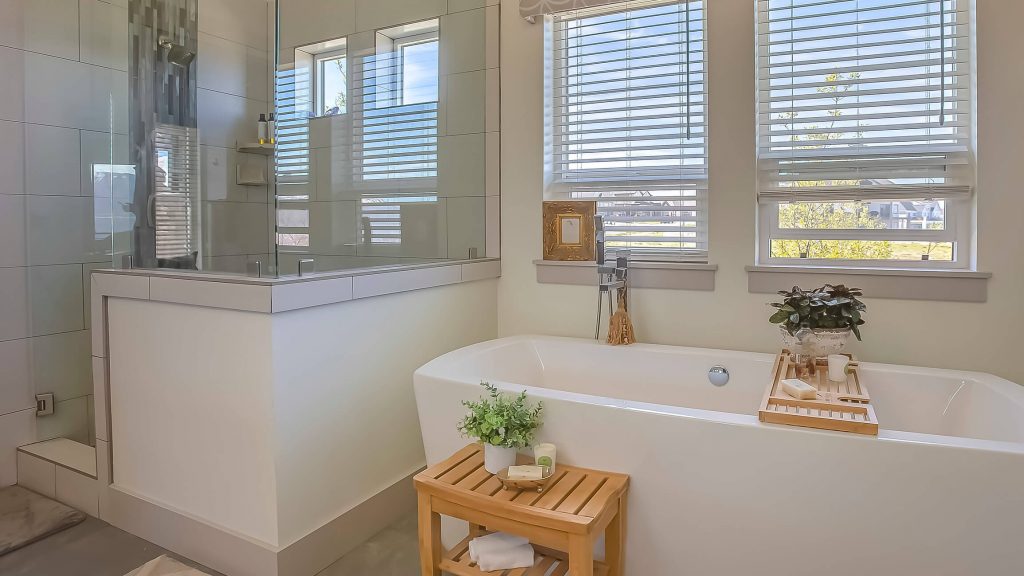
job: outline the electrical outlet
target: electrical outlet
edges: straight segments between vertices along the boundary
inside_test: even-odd
[[[54,414],[54,396],[52,393],[36,394],[37,409],[36,414],[38,416],[46,416]]]

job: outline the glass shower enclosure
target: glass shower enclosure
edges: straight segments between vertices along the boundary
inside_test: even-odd
[[[177,0],[129,0],[128,129],[125,163],[111,162],[106,176],[116,183],[111,197],[115,266],[269,277],[481,258],[487,257],[487,197],[496,194],[496,167],[488,179],[487,160],[497,155],[496,128],[487,121],[487,28],[484,10],[432,13],[417,5],[364,22],[340,13],[312,13],[301,0],[261,2]],[[260,115],[277,121],[265,134],[259,128]]]

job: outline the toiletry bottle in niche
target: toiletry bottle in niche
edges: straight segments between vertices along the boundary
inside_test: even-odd
[[[258,135],[258,143],[262,145],[267,142],[268,126],[267,121],[266,114],[261,113],[259,116],[257,129]]]
[[[267,137],[270,144],[276,144],[276,121],[274,113],[270,113],[268,117],[267,126]]]

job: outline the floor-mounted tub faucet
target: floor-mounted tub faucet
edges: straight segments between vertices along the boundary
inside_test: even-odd
[[[613,314],[614,291],[627,285],[628,271],[629,250],[617,250],[614,265],[606,264],[606,245],[604,221],[602,215],[595,215],[595,233],[597,270],[599,278],[598,304],[595,331],[595,339],[600,339],[600,333],[602,321],[603,300],[607,294],[609,319]]]

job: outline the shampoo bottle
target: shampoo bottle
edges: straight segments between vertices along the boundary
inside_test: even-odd
[[[266,115],[261,113],[259,116],[257,129],[258,135],[258,143],[262,145],[267,142],[268,127]]]
[[[267,134],[268,140],[270,144],[276,144],[276,122],[274,113],[270,113],[268,117],[267,128]]]

